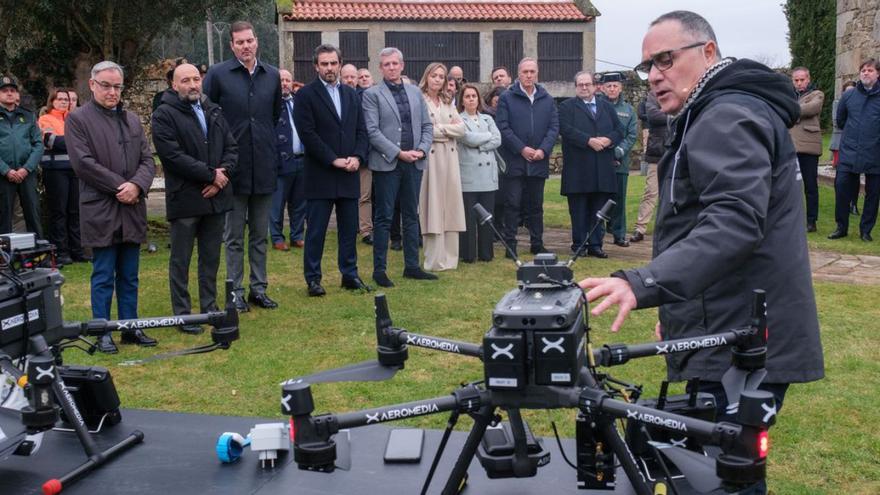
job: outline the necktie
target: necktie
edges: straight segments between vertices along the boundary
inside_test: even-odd
[[[341,118],[341,104],[338,87],[334,85],[328,85],[327,88],[328,90],[337,113],[337,117]]]
[[[597,110],[595,102],[590,102],[588,105],[591,113],[595,118]]]
[[[192,105],[193,108],[205,137],[207,137],[207,128],[205,116],[200,104],[197,103]]]

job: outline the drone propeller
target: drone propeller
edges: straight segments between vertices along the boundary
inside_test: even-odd
[[[404,366],[388,366],[380,364],[378,361],[371,360],[344,367],[328,370],[290,380],[293,382],[306,382],[311,384],[337,382],[356,382],[383,381],[391,378]]]
[[[730,367],[725,373],[722,378],[721,382],[727,397],[727,405],[726,414],[735,414],[738,410],[739,403],[742,392],[748,390],[756,390],[758,386],[762,383],[767,374],[766,369],[760,369],[752,371],[743,370],[735,367]]]
[[[653,446],[678,468],[692,487],[700,493],[708,493],[722,488],[722,482],[716,475],[716,463],[714,459],[702,454],[666,443],[652,441],[648,443]]]

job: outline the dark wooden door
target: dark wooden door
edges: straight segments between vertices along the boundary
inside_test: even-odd
[[[515,79],[517,74],[517,67],[519,62],[523,57],[523,32],[520,30],[497,30],[493,32],[493,47],[494,51],[493,62],[493,67],[503,66],[508,68],[511,77]]]

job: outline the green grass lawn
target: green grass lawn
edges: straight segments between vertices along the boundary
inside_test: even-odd
[[[172,329],[148,331],[160,340],[159,347],[148,351],[125,345],[118,356],[89,356],[70,349],[64,355],[67,363],[104,365],[112,370],[124,407],[229,415],[254,415],[278,418],[281,380],[374,357],[373,295],[350,293],[339,288],[340,277],[335,268],[335,235],[330,234],[324,261],[326,298],[308,298],[302,276],[302,250],[285,253],[269,250],[270,295],[280,303],[278,311],[255,310],[241,316],[241,339],[229,350],[130,367],[118,366],[120,361],[207,343],[209,336],[185,336]],[[777,425],[771,430],[770,487],[777,494],[880,493],[880,432],[880,402],[873,394],[880,390],[880,361],[872,353],[880,347],[880,336],[873,322],[880,320],[880,287],[819,283],[816,288],[825,351],[827,378],[821,382],[791,387]],[[490,324],[491,310],[500,297],[514,286],[515,267],[497,249],[495,262],[461,266],[457,271],[442,273],[438,282],[417,282],[401,278],[402,256],[390,250],[389,274],[398,286],[385,290],[395,324],[416,332],[478,343]],[[389,382],[378,384],[328,384],[314,387],[317,412],[337,412],[447,394],[461,383],[482,378],[478,360],[412,348],[406,369]],[[141,255],[140,315],[153,316],[169,314],[167,237],[159,229],[151,237],[161,247],[158,253]],[[608,333],[610,314],[591,320],[594,343],[651,341],[656,310],[635,311],[619,335]],[[89,319],[89,266],[78,264],[63,269],[66,319]],[[642,359],[613,370],[614,376],[646,387],[646,397],[656,393],[665,368],[661,359]],[[574,411],[528,411],[526,416],[534,430],[543,435],[551,434],[550,421],[555,419],[566,437],[574,434]],[[567,210],[555,179],[547,185],[547,226],[567,226]],[[583,259],[575,267],[577,277],[604,275],[623,267],[622,261]],[[830,228],[831,194],[823,188],[820,233],[811,237],[811,243],[825,249],[824,236]],[[644,178],[631,176],[628,215],[633,220]],[[860,241],[845,240],[826,245],[861,253],[874,248]],[[371,252],[359,243],[360,272],[367,276],[372,269]],[[447,418],[438,416],[408,422],[420,426],[442,428]],[[470,421],[462,420],[459,428],[469,428]]]

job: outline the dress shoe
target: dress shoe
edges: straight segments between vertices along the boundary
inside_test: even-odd
[[[281,241],[273,243],[273,249],[281,251],[289,251],[290,249],[289,245],[286,242]]]
[[[130,331],[123,331],[121,337],[121,344],[136,344],[143,347],[151,347],[156,346],[157,340],[147,336],[141,329]]]
[[[84,254],[76,254],[71,256],[74,262],[90,262],[92,261],[92,257]]]
[[[630,245],[629,241],[628,241],[624,238],[615,238],[613,242],[614,245],[621,247],[629,247]]]
[[[366,284],[358,277],[351,278],[343,277],[341,287],[348,290],[359,290],[368,292],[372,291],[372,288]]]
[[[178,328],[181,333],[192,335],[196,335],[200,334],[204,332],[204,328],[200,325],[194,324],[186,324],[178,326]]]
[[[397,240],[397,241],[392,240],[390,244],[390,249],[397,251],[401,251],[403,249],[401,241]]]
[[[294,240],[293,242],[292,240],[291,246],[297,248],[303,248],[304,246],[304,240]]]
[[[235,294],[234,299],[234,304],[236,311],[240,313],[249,312],[249,306],[245,300],[244,301],[243,295]]]
[[[63,255],[56,258],[56,264],[60,266],[72,265],[74,262],[72,258],[67,255]]]
[[[365,244],[369,245],[373,245],[373,238],[372,234],[367,234],[362,238],[362,242]]]
[[[257,306],[266,309],[274,309],[278,307],[278,304],[264,293],[256,294],[251,292],[248,296],[248,302]]]
[[[861,240],[867,242],[872,242],[873,240],[872,235],[871,237],[870,233],[862,233],[860,236]]]
[[[378,286],[387,288],[394,287],[394,283],[388,278],[385,272],[374,272],[372,277]]]
[[[644,240],[645,237],[644,234],[638,231],[635,231],[631,236],[629,240],[630,243],[640,242]]]
[[[808,222],[806,230],[808,233],[815,232],[817,231],[817,227],[815,222]]]
[[[845,237],[849,234],[845,231],[839,228],[835,229],[832,233],[828,235],[827,239],[839,239]]]
[[[598,248],[588,248],[587,251],[587,256],[599,258],[603,259],[608,258],[608,256],[606,252],[600,247]]]
[[[407,278],[419,280],[436,280],[438,279],[437,275],[432,274],[425,271],[420,268],[406,268],[403,273],[403,277]]]
[[[109,333],[99,336],[96,346],[98,351],[104,353],[110,354],[114,354],[118,353],[118,349],[112,338],[112,337]]]
[[[308,282],[308,295],[311,297],[317,297],[324,296],[326,293],[325,289],[320,285],[319,281],[313,280]]]
[[[534,246],[530,248],[530,250],[531,254],[535,255],[545,253],[550,253],[550,251],[546,249],[543,245],[539,246]]]

